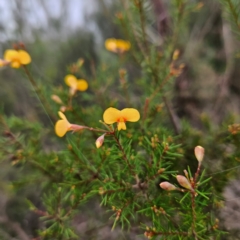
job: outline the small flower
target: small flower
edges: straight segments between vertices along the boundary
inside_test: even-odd
[[[115,53],[120,53],[120,54],[125,52],[129,50],[131,46],[131,45],[129,41],[126,41],[119,39],[110,38],[105,41],[105,46],[107,50]]]
[[[69,131],[77,131],[87,128],[86,126],[83,126],[69,123],[69,122],[66,117],[63,113],[59,111],[58,113],[60,118],[62,119],[60,120],[58,120],[55,125],[55,131],[57,136],[62,137]]]
[[[191,185],[187,178],[181,175],[177,175],[176,177],[179,184],[183,187],[190,190],[193,190]]]
[[[128,121],[133,122],[137,122],[140,118],[140,116],[139,111],[133,108],[126,108],[122,110],[119,110],[115,108],[109,107],[111,108],[106,109],[103,115],[103,119],[106,124],[112,124],[116,122],[117,122],[118,130],[120,131],[121,129],[126,130],[126,126],[125,122]]]
[[[195,155],[196,159],[200,162],[202,162],[204,156],[204,152],[205,152],[204,148],[200,146],[196,146],[194,150]]]
[[[77,90],[80,91],[86,91],[88,87],[88,84],[86,80],[82,79],[78,79],[73,75],[70,74],[68,75],[64,78],[65,83],[70,87],[71,94],[74,95]]]
[[[167,191],[170,191],[178,189],[172,184],[166,181],[164,182],[163,182],[159,184],[161,188]]]
[[[105,134],[102,135],[97,139],[95,143],[97,148],[99,148],[103,145]]]
[[[26,51],[22,50],[15,50],[9,49],[5,51],[4,56],[4,60],[0,60],[0,66],[4,66],[10,64],[12,68],[20,68],[22,64],[23,65],[26,65],[30,63],[31,62],[31,58],[29,54]]]

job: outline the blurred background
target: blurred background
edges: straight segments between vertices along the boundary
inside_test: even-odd
[[[89,77],[92,75],[92,62],[96,65],[103,59],[108,60],[108,54],[103,46],[106,38],[124,38],[124,33],[115,20],[117,12],[122,11],[122,1],[98,0],[0,0],[0,56],[3,56],[5,50],[13,47],[15,43],[22,42],[32,57],[31,72],[44,86],[53,85],[57,87],[62,85],[64,77],[67,73],[67,66],[81,58],[85,60],[85,70]],[[177,118],[188,122],[190,126],[200,131],[205,131],[207,123],[211,122],[211,130],[216,129],[225,122],[234,123],[239,121],[240,105],[240,55],[239,32],[233,32],[231,24],[227,19],[227,13],[219,0],[191,0],[190,3],[196,3],[196,11],[192,12],[177,40],[176,46],[180,51],[180,59],[185,65],[184,71],[176,80],[173,85],[173,96],[172,100],[173,110]],[[35,94],[31,92],[31,86],[25,80],[25,75],[19,70],[14,72],[9,68],[1,68],[0,73],[0,102],[4,113],[8,116],[19,116],[36,124],[40,119],[46,125],[50,124]],[[172,10],[168,0],[150,0],[146,2],[151,21],[147,27],[148,41],[161,49],[161,44],[167,35],[172,33]],[[0,230],[0,234],[5,235],[2,239],[29,239],[26,234],[16,222],[20,223],[27,228],[21,221],[21,217],[27,212],[21,213],[23,204],[21,199],[14,199],[6,193],[5,185],[0,183],[0,228],[7,225],[11,226],[18,234],[18,238],[10,238],[4,230]],[[6,165],[0,172],[1,182],[10,181],[15,171]],[[18,205],[20,210],[17,215],[13,212],[13,217],[4,218],[7,211],[11,217],[11,208]],[[33,215],[28,218],[33,220],[30,228],[35,229],[39,223]],[[228,217],[232,219],[231,214],[224,212],[226,221],[227,229],[234,226],[228,226]],[[132,69],[133,76],[138,74],[138,70]],[[235,222],[234,229],[240,228]],[[32,232],[28,228],[26,232]]]

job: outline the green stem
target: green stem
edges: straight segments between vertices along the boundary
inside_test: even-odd
[[[41,90],[38,86],[27,67],[24,65],[22,65],[23,68],[28,78],[36,93],[40,101],[43,106],[46,113],[49,117],[52,124],[57,120],[56,116],[51,113],[53,112],[48,103],[46,100],[45,95],[44,97]]]

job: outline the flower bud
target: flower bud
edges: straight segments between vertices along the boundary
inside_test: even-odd
[[[97,139],[95,143],[97,148],[99,148],[103,145],[105,134],[102,135]]]
[[[51,98],[52,100],[59,104],[63,104],[63,103],[59,96],[55,95],[52,95]]]
[[[173,57],[172,58],[174,61],[178,59],[180,52],[178,49],[176,49],[173,54]]]
[[[84,63],[84,59],[83,58],[79,58],[81,59],[78,59],[77,63],[77,67],[80,68],[81,68]]]
[[[200,162],[202,162],[204,155],[204,151],[205,151],[203,147],[199,146],[196,146],[194,150],[195,155],[196,159]]]
[[[61,112],[66,112],[67,109],[69,109],[65,106],[61,106],[60,109]]]
[[[161,188],[167,191],[170,191],[178,189],[172,184],[166,181],[164,182],[163,182],[159,184]]]
[[[99,189],[99,194],[102,195],[106,192],[105,191],[101,186]]]
[[[5,61],[7,60],[0,59],[0,67],[3,67],[11,63],[9,62],[11,61]]]
[[[88,128],[85,126],[75,124],[71,124],[70,129],[69,127],[69,131],[71,131],[75,132]]]
[[[193,190],[191,185],[187,178],[181,175],[177,175],[176,177],[179,184],[183,187],[190,190]]]

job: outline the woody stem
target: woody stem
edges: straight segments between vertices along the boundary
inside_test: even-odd
[[[115,130],[112,134],[119,148],[123,155],[123,158],[127,164],[129,169],[132,174],[132,175],[136,175],[135,174],[126,155],[126,154],[117,136],[116,137],[116,133]]]

